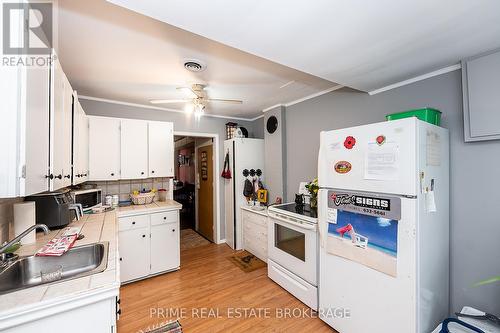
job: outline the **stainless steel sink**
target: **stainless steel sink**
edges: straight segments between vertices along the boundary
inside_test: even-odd
[[[104,271],[107,267],[109,242],[101,242],[92,244],[75,247],[60,257],[52,257],[32,256],[22,257],[6,266],[0,273],[0,294],[3,294],[18,290],[49,283],[59,282],[90,275]],[[45,274],[43,279],[41,274]]]

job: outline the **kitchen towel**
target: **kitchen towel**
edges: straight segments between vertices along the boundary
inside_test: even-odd
[[[27,201],[25,202],[17,203],[13,205],[14,215],[14,232],[15,236],[17,236],[30,227],[34,225],[36,220],[35,209],[35,202],[31,201]],[[34,229],[33,231],[20,240],[22,245],[31,244],[36,242],[36,233]]]

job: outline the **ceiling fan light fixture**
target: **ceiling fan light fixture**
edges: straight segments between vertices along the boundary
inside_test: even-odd
[[[184,108],[184,112],[187,114],[189,114],[193,113],[194,109],[194,108],[193,104],[189,103],[187,103]]]
[[[205,106],[200,104],[195,106],[195,110],[194,112],[195,116],[200,117],[204,114]]]

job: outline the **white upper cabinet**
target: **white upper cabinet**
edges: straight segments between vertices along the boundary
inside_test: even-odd
[[[73,96],[74,103],[73,110],[73,186],[84,182],[88,180],[89,166],[89,124],[88,119],[78,99],[76,91]]]
[[[174,177],[174,156],[173,123],[167,122],[151,122],[139,120],[99,117],[88,117],[90,121],[89,142],[89,180],[97,181],[102,180],[133,179],[160,177]]]
[[[121,119],[121,179],[129,179],[148,178],[148,123],[144,121]]]
[[[165,122],[149,122],[148,127],[148,144],[149,168],[148,177],[174,177],[174,155],[173,132],[173,123]]]
[[[89,180],[115,180],[120,179],[120,119],[115,118],[89,117]]]
[[[50,69],[49,65],[26,66],[19,64],[15,66],[0,66],[0,98],[1,102],[0,113],[0,141],[2,145],[0,152],[0,198],[24,196],[49,190],[48,174],[49,170],[49,128],[50,124],[49,111],[49,95]],[[10,25],[10,32],[11,44],[22,45],[24,26],[22,15],[12,15]]]
[[[51,153],[51,160],[50,167],[51,177],[50,190],[56,190],[71,185],[71,167],[72,109],[72,97],[73,91],[69,82],[61,67],[60,62],[57,60],[53,62],[51,70],[51,92],[50,96],[51,100],[51,115],[53,126],[51,129],[51,142],[53,143]]]

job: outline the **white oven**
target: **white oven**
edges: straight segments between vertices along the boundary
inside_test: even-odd
[[[284,211],[279,206],[269,208],[268,213],[269,218],[268,223],[268,276],[311,308],[316,309],[317,305],[318,239],[316,219],[312,219],[307,217],[302,217],[298,214]]]

